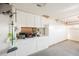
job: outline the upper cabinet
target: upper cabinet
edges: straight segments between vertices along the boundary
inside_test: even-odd
[[[21,23],[22,17],[22,12],[18,11],[15,12],[17,12],[16,15],[17,26],[20,27],[21,27]]]
[[[21,30],[22,18],[22,12],[18,11],[16,11],[17,13],[16,14],[16,18],[18,30],[19,33]]]
[[[35,27],[45,27],[45,25],[47,25],[49,23],[47,19],[41,16],[39,16],[35,15]]]
[[[48,24],[49,24],[49,20],[47,18],[43,17],[41,17],[42,21],[42,25],[43,27]]]
[[[21,26],[22,27],[33,27],[34,25],[34,15],[30,14],[31,13],[26,13],[21,11],[17,11],[17,25]]]
[[[34,18],[35,24],[34,26],[37,27],[41,27],[42,25],[41,20],[41,16],[35,15],[35,20]]]
[[[35,15],[28,13],[26,13],[22,11],[17,11],[17,17],[16,15],[17,19],[17,23],[18,27],[45,27],[43,26],[47,23],[46,22],[45,18],[41,17],[42,16]]]
[[[22,27],[33,27],[34,25],[34,15],[28,13],[22,12]]]

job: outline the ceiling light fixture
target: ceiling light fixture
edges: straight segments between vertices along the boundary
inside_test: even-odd
[[[46,4],[47,3],[35,3],[37,7],[44,7]]]
[[[61,10],[64,12],[65,12],[77,9],[79,6],[75,5],[75,6],[66,7],[68,8]]]
[[[42,15],[43,17],[47,18],[51,17],[47,15]]]

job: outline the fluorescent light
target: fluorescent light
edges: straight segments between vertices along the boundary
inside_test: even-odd
[[[63,10],[61,11],[65,12],[73,10],[79,7],[78,5],[74,5],[76,6],[72,6],[68,8],[66,8]]]
[[[37,7],[44,7],[46,4],[47,3],[35,3]]]

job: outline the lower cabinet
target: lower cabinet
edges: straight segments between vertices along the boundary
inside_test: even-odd
[[[18,56],[22,56],[25,55],[23,56],[31,54],[36,50],[36,43],[34,39],[32,38],[27,38],[29,39],[24,39],[23,41],[23,39],[17,42],[18,50],[16,51],[16,55]]]
[[[38,51],[48,48],[48,37],[37,37],[37,51]]]
[[[16,52],[17,57],[18,56],[22,56],[29,55],[44,49],[47,48],[48,48],[48,38],[46,37],[36,37],[34,38],[28,38],[23,40],[23,39],[18,41],[17,43],[18,49]]]

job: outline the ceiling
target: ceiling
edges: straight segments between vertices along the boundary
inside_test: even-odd
[[[49,18],[53,18],[61,20],[59,21],[70,22],[75,21],[79,21],[79,3],[46,3],[46,5],[42,7],[37,7],[35,3],[14,3],[13,5],[18,9],[28,12],[33,13],[31,14],[43,15],[47,15],[51,17]]]

